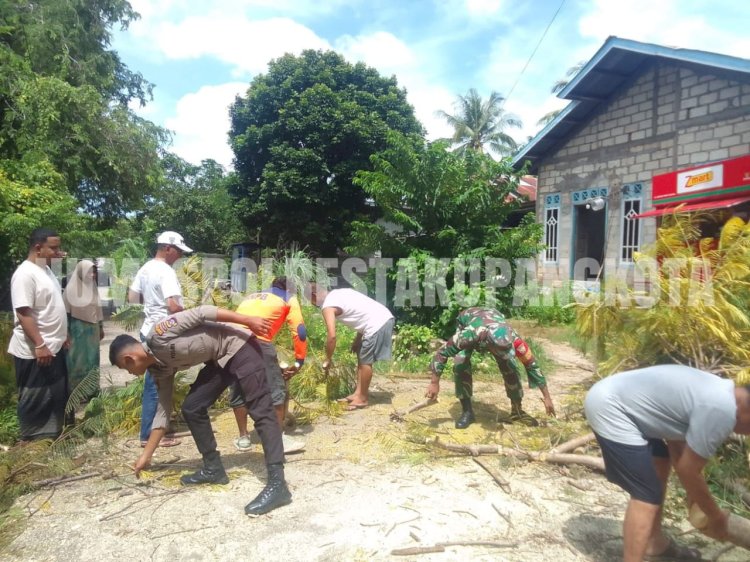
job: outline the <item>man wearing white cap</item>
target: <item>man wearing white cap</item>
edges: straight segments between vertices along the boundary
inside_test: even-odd
[[[154,325],[168,316],[183,310],[181,286],[172,265],[185,254],[193,251],[186,245],[182,236],[176,232],[166,231],[157,236],[157,250],[154,258],[142,266],[137,273],[130,287],[128,299],[130,303],[143,303],[145,318],[140,330],[141,340],[145,339]],[[156,385],[150,373],[145,372],[140,437],[142,447],[148,441],[158,404],[158,395]],[[160,446],[171,446],[179,444],[178,440],[166,437],[160,441]]]

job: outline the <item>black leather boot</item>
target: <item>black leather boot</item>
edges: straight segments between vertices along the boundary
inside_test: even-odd
[[[470,398],[463,398],[459,400],[463,409],[463,413],[455,423],[455,427],[458,429],[465,429],[471,424],[475,422],[475,418]]]
[[[220,459],[220,454],[216,451],[204,455],[203,458],[204,467],[198,471],[192,474],[182,476],[180,480],[183,485],[214,484],[228,484],[229,480],[222,463]]]
[[[285,481],[283,464],[277,463],[268,466],[268,479],[265,487],[245,508],[245,515],[261,515],[269,512],[274,509],[291,503],[292,497]]]
[[[511,413],[509,419],[512,422],[518,422],[524,425],[534,427],[538,426],[539,422],[533,417],[522,409],[521,403],[511,403]]]

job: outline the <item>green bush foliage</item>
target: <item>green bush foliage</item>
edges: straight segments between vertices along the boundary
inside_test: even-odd
[[[522,306],[511,310],[513,317],[535,320],[538,324],[548,326],[549,325],[572,324],[576,317],[576,311],[574,307],[569,304],[573,302],[572,290],[570,286],[553,291],[548,295],[536,302],[527,302]]]
[[[402,361],[412,356],[424,354],[429,354],[432,342],[436,337],[435,332],[430,328],[426,326],[411,324],[400,324],[398,329],[394,344],[394,349],[393,356],[395,360]]]
[[[18,438],[18,421],[16,413],[16,389],[14,369],[12,356],[6,352],[13,328],[12,314],[0,313],[0,443],[12,443]]]

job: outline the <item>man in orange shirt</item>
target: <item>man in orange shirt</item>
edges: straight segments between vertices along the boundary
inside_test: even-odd
[[[250,294],[238,307],[237,312],[244,315],[255,316],[270,320],[271,327],[267,334],[258,336],[259,343],[262,347],[268,385],[271,392],[272,401],[279,424],[283,432],[288,402],[287,381],[299,371],[305,361],[307,349],[307,334],[299,302],[295,294],[295,287],[284,277],[278,277],[273,280],[270,288],[262,292]],[[230,404],[233,408],[240,436],[235,440],[235,445],[238,450],[245,451],[252,447],[247,425],[248,414],[241,388],[235,383],[230,390]],[[295,359],[294,365],[288,367],[282,372],[272,341],[285,322],[288,326],[294,343]],[[283,434],[285,453],[297,452],[304,448],[305,444]]]

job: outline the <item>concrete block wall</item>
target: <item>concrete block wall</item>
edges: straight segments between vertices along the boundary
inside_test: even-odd
[[[624,184],[643,183],[643,210],[651,209],[651,179],[654,175],[750,153],[750,75],[745,83],[722,74],[720,70],[709,72],[706,68],[668,61],[657,61],[650,64],[628,85],[601,106],[595,115],[553,153],[548,154],[540,164],[538,175],[537,218],[543,223],[545,195],[561,192],[559,239],[559,261],[555,264],[545,264],[541,255],[538,269],[540,280],[557,286],[570,278],[573,224],[572,192],[584,189],[608,187],[607,219],[606,272],[620,267],[621,205],[620,189]],[[656,219],[641,219],[641,246],[652,243],[656,235]]]

